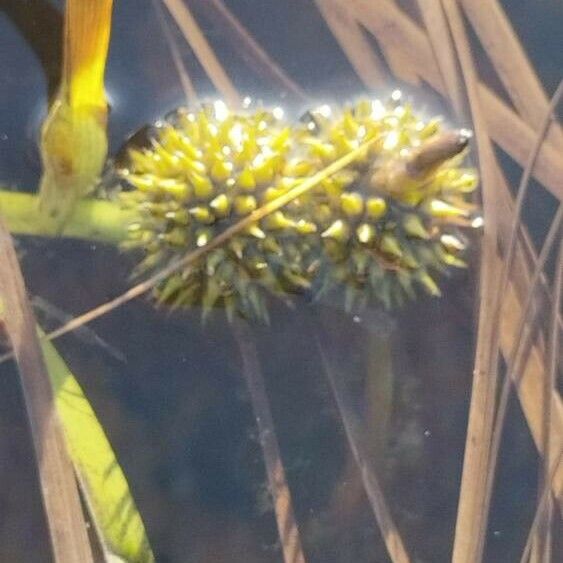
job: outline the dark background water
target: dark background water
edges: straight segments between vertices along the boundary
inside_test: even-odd
[[[74,336],[65,337],[59,345],[103,421],[132,487],[157,556],[161,562],[281,562],[273,513],[268,505],[262,457],[241,372],[238,349],[229,328],[218,316],[202,329],[197,311],[168,316],[140,299],[93,323],[94,331],[126,355],[125,364]],[[386,461],[382,464],[392,508],[416,561],[445,562],[450,558],[472,371],[474,278],[470,271],[445,281],[442,300],[422,299],[388,320],[372,312],[355,321],[341,311],[328,310],[330,331],[340,336],[332,355],[351,381],[363,378],[366,348],[389,333],[395,376],[395,399],[391,408]],[[256,327],[256,340],[309,562],[368,563],[387,560],[372,515],[354,469],[316,347],[316,317],[304,299],[293,312],[274,303],[272,327]],[[56,84],[61,23],[57,1],[0,0],[0,183],[34,191],[40,172],[36,141],[49,90]],[[107,79],[112,107],[109,131],[114,152],[132,132],[180,105],[183,93],[158,19],[149,0],[117,0]],[[362,93],[362,86],[310,0],[231,0],[227,3],[275,60],[316,101],[345,101]],[[33,462],[15,371],[4,366],[0,367],[0,562],[49,561]],[[77,314],[127,289],[130,262],[111,247],[68,241],[25,240],[19,244],[29,289],[70,314]],[[517,403],[512,405],[488,535],[487,562],[512,562],[518,558],[533,511],[537,476],[536,453]],[[514,0],[504,4],[544,84],[551,93],[561,77],[563,8],[559,2]],[[296,115],[304,108],[259,79],[226,42],[219,28],[202,19],[208,36],[239,90],[270,102],[281,103]],[[181,50],[201,95],[214,94],[187,46]],[[535,202],[529,216],[540,233],[554,202],[547,197]],[[416,92],[422,106],[437,107],[431,92]]]

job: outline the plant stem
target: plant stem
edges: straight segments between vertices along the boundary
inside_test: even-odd
[[[344,428],[349,446],[358,466],[366,493],[383,538],[390,558],[393,563],[409,563],[410,559],[385,497],[381,482],[371,456],[363,427],[356,413],[356,409],[343,381],[333,368],[325,350],[329,350],[334,348],[323,332],[319,331],[317,338],[318,350],[338,408]]]
[[[287,482],[269,402],[266,391],[265,384],[261,371],[253,334],[245,321],[234,322],[233,330],[240,351],[243,367],[243,371],[251,399],[255,417],[259,432],[259,438],[263,453],[270,490],[273,499],[277,525],[285,563],[305,563],[305,559],[293,508],[291,496]]]
[[[118,203],[92,199],[87,199],[79,202],[61,233],[54,233],[50,227],[44,222],[38,206],[38,197],[31,194],[0,190],[0,213],[4,218],[11,233],[17,235],[26,235],[50,237],[56,235],[65,237],[98,241],[113,243],[117,243],[125,239],[127,235],[127,226],[138,218],[136,211],[123,209]]]

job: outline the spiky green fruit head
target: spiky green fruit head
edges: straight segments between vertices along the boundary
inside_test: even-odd
[[[147,256],[134,271],[138,275],[158,268],[196,248],[204,246],[226,228],[286,191],[312,172],[311,165],[296,156],[294,134],[278,109],[232,112],[220,101],[192,112],[181,110],[169,121],[157,127],[149,149],[129,149],[129,165],[120,172],[130,189],[121,193],[123,204],[138,207],[142,212],[142,221],[130,226],[129,240],[123,245],[127,248],[142,248]],[[263,294],[270,293],[283,297],[289,292],[310,286],[312,254],[316,225],[309,220],[300,203],[294,201],[284,209],[273,213],[244,232],[233,237],[222,247],[206,254],[197,264],[186,268],[164,282],[156,290],[157,299],[174,307],[201,305],[205,315],[215,306],[223,306],[231,318],[237,312],[246,317],[265,319],[267,315]]]
[[[467,202],[467,195],[478,185],[475,171],[461,166],[470,134],[466,131],[444,131],[439,118],[424,120],[417,116],[409,105],[402,103],[396,91],[388,103],[363,100],[341,111],[325,106],[308,113],[301,134],[303,143],[309,147],[308,155],[318,166],[351,150],[370,139],[376,139],[364,156],[326,182],[313,193],[316,201],[313,207],[323,247],[320,273],[314,281],[319,296],[338,287],[343,294],[346,310],[358,310],[370,302],[379,302],[389,309],[415,296],[417,286],[432,295],[440,295],[435,277],[449,266],[464,267],[460,254],[465,246],[464,239],[458,232],[460,226],[470,226],[475,208]]]
[[[368,141],[373,143],[350,164],[246,230],[231,237],[224,245],[206,253],[198,262],[171,276],[156,289],[157,299],[174,307],[201,305],[205,314],[215,306],[224,307],[231,318],[235,313],[254,318],[266,319],[265,295],[269,293],[285,298],[289,293],[313,286],[319,294],[336,288],[343,290],[347,310],[375,301],[390,307],[413,295],[417,285],[434,295],[440,292],[432,276],[450,265],[462,265],[458,256],[465,244],[456,232],[456,225],[470,222],[470,208],[464,197],[477,185],[474,171],[459,167],[467,139],[464,133],[442,133],[439,120],[422,121],[405,105],[395,102],[362,101],[337,113],[326,105],[309,113],[299,125],[288,125],[279,109],[232,112],[219,101],[192,112],[182,111],[157,127],[149,149],[129,149],[129,165],[120,172],[130,190],[121,193],[124,203],[142,210],[142,221],[131,225],[126,248],[142,248],[147,255],[136,270],[137,275],[158,268],[196,248],[203,247],[224,230]]]

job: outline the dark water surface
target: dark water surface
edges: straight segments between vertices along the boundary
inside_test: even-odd
[[[443,299],[422,298],[390,318],[372,310],[356,319],[323,303],[315,309],[303,298],[294,311],[273,303],[271,327],[254,327],[256,342],[309,563],[373,563],[388,560],[350,453],[317,347],[319,330],[338,343],[326,352],[335,369],[347,380],[361,415],[386,427],[369,427],[396,520],[415,562],[446,562],[450,558],[460,480],[473,359],[475,266],[443,282]],[[159,563],[265,563],[282,561],[252,410],[241,372],[239,352],[231,330],[219,314],[202,328],[197,311],[168,315],[140,299],[95,322],[91,328],[126,357],[125,363],[71,335],[58,343],[105,426],[132,487]],[[49,90],[56,82],[61,30],[60,2],[0,0],[0,184],[34,191],[40,172],[36,141]],[[107,77],[111,105],[110,141],[114,153],[131,133],[182,104],[182,90],[159,21],[149,0],[117,0]],[[362,87],[310,0],[231,0],[227,3],[267,51],[314,100],[343,102],[362,94]],[[3,364],[0,375],[0,563],[49,562],[30,443],[15,371]],[[23,240],[20,245],[28,289],[71,315],[80,313],[128,289],[131,260],[108,246],[66,241]],[[511,405],[490,523],[486,562],[517,562],[535,509],[538,458],[517,401]],[[557,1],[506,0],[504,4],[548,92],[552,92],[561,78],[563,6]],[[231,48],[218,27],[206,23],[205,30],[238,89],[299,114],[304,105],[263,83]],[[372,405],[366,398],[366,366],[377,369],[376,350],[384,366],[389,349],[394,373],[392,403],[376,394]],[[202,96],[213,91],[176,29],[172,29]],[[529,213],[533,229],[541,232],[554,203],[545,197]],[[426,106],[437,107],[432,92],[413,93]]]

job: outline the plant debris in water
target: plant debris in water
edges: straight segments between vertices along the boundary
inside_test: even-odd
[[[348,311],[361,309],[370,302],[392,308],[415,296],[417,288],[439,296],[436,277],[449,266],[464,267],[460,256],[466,245],[458,227],[475,225],[475,214],[466,197],[478,185],[475,170],[461,166],[469,136],[467,131],[444,131],[439,118],[422,120],[397,94],[386,103],[364,99],[339,111],[325,105],[309,112],[296,124],[289,123],[280,108],[231,111],[222,101],[203,105],[197,110],[180,110],[154,128],[148,148],[129,147],[126,166],[119,171],[124,189],[119,196],[124,205],[141,210],[141,220],[130,225],[125,249],[142,249],[145,255],[135,271],[137,276],[161,268],[193,249],[204,246],[224,230],[368,141],[374,141],[359,158],[280,210],[274,212],[158,285],[156,299],[173,307],[201,306],[205,316],[215,307],[224,307],[231,320],[237,313],[247,318],[267,320],[266,296],[270,293],[286,300],[291,293],[310,291],[317,297],[333,291],[340,295]]]

